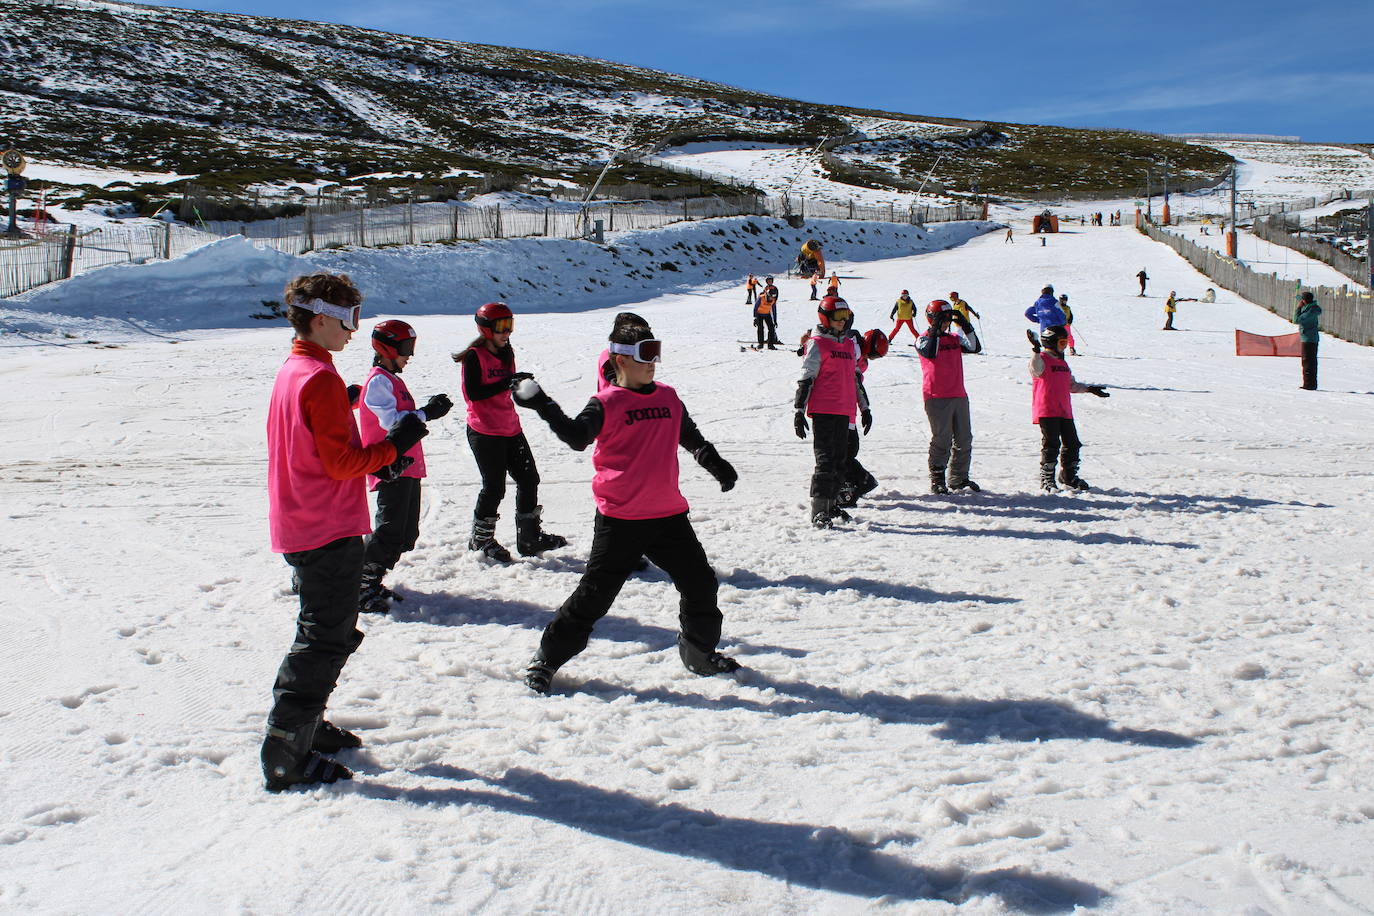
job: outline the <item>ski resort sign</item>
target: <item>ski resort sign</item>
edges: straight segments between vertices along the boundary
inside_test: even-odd
[[[0,163],[2,163],[9,174],[15,176],[22,174],[27,164],[27,160],[20,151],[11,149],[0,153]]]

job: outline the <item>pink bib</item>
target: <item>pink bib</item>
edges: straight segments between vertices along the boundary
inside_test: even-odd
[[[592,485],[598,511],[604,516],[629,520],[663,518],[687,512],[689,506],[679,489],[678,453],[683,407],[674,389],[657,383],[653,392],[644,394],[611,385],[594,395],[603,405],[604,422],[596,441],[593,457],[594,474]]]
[[[464,376],[463,391],[468,402],[467,411],[467,423],[470,428],[481,434],[496,436],[514,436],[521,433],[521,425],[509,390],[489,398],[475,401],[467,398],[465,372]],[[484,384],[507,381],[515,372],[515,360],[508,365],[488,351],[485,346],[477,345],[471,351],[478,359],[480,380]]]

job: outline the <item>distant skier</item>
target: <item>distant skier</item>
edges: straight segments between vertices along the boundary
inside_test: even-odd
[[[1146,294],[1146,287],[1148,279],[1149,279],[1144,269],[1135,274],[1139,282],[1140,290],[1138,297],[1144,297]]]
[[[350,408],[348,391],[329,354],[344,350],[359,325],[362,294],[347,276],[319,273],[290,280],[283,295],[294,336],[288,357],[276,375],[267,414],[267,479],[271,549],[282,554],[298,578],[299,608],[295,640],[278,671],[261,756],[266,790],[277,792],[298,784],[330,783],[353,776],[345,766],[323,755],[362,745],[359,737],[323,719],[327,703],[345,664],[364,636],[357,628],[359,590],[364,560],[363,535],[371,531],[364,475],[390,466],[428,434],[424,423],[415,413],[404,416],[381,441],[364,447]]]
[[[377,495],[373,532],[366,540],[358,610],[367,613],[389,613],[391,601],[401,599],[381,582],[403,554],[414,548],[418,536],[421,510],[421,482],[427,473],[422,443],[418,443],[404,455],[411,461],[396,477],[367,476],[368,486]],[[400,376],[414,354],[418,337],[413,326],[394,318],[377,324],[370,336],[375,355],[372,369],[363,386],[358,417],[362,444],[367,446],[384,439],[389,431],[405,416],[413,414],[426,423],[441,419],[454,406],[446,394],[433,395],[420,409]]]
[[[964,383],[962,354],[980,352],[981,344],[970,320],[955,310],[946,300],[932,300],[925,310],[929,328],[918,340],[917,349],[921,363],[923,404],[931,431],[928,458],[932,493],[939,494],[966,488],[976,492],[980,487],[969,478],[972,438],[969,402]],[[952,330],[951,325],[958,325],[958,332]]]
[[[964,300],[959,295],[958,291],[951,291],[949,294],[949,301],[954,310],[965,317],[981,318],[981,315],[975,310]]]
[[[840,278],[837,273],[832,273],[828,280],[826,293],[826,297],[839,297]]]
[[[753,312],[758,341],[755,349],[764,349],[775,350],[780,342],[777,336],[776,327],[779,292],[774,283],[774,278],[770,276],[765,279],[765,284],[759,295]]]
[[[871,429],[872,417],[858,374],[859,346],[847,333],[853,321],[853,313],[844,299],[827,296],[818,305],[819,323],[806,343],[806,352],[794,402],[794,428],[798,438],[806,438],[810,418],[815,464],[810,487],[812,524],[818,528],[831,528],[836,520],[849,521],[849,515],[836,505],[847,457],[847,431],[859,413],[865,434]]]
[[[1056,461],[1060,468],[1058,481],[1073,490],[1089,490],[1089,485],[1078,476],[1081,446],[1073,418],[1071,394],[1087,392],[1099,397],[1108,398],[1109,394],[1101,385],[1085,385],[1074,379],[1062,352],[1068,336],[1062,326],[1052,326],[1042,331],[1038,338],[1028,329],[1033,353],[1029,368],[1032,384],[1032,406],[1033,422],[1041,427],[1042,447],[1040,459],[1040,486],[1047,492],[1054,492]]]
[[[1063,324],[1066,330],[1069,355],[1078,356],[1075,346],[1075,342],[1072,329],[1074,318],[1073,314],[1068,302],[1068,298],[1067,294],[1060,294],[1058,298],[1058,305],[1064,316]]]
[[[520,407],[535,410],[561,440],[579,452],[594,442],[592,489],[596,504],[593,541],[583,577],[543,631],[539,648],[524,672],[524,682],[535,693],[549,694],[554,673],[585,648],[596,622],[604,616],[638,561],[645,556],[668,574],[680,594],[678,647],[681,660],[690,671],[703,677],[738,670],[737,661],[717,651],[723,619],[717,601],[718,582],[688,517],[688,504],[679,490],[678,447],[685,448],[728,492],[738,480],[735,470],[701,434],[673,388],[654,382],[655,370],[661,358],[661,343],[645,328],[626,324],[613,332],[610,348],[616,363],[616,383],[595,394],[576,417],[569,418],[529,375],[515,383],[513,395]]]
[[[1065,320],[1065,316],[1060,308],[1052,285],[1046,285],[1037,299],[1025,312],[1026,319],[1031,322],[1037,323],[1041,332],[1051,326],[1062,326]]]
[[[894,342],[903,325],[907,327],[913,338],[919,338],[919,334],[914,327],[913,323],[915,306],[914,302],[910,297],[908,290],[903,289],[890,312],[889,318],[896,321],[892,331],[887,335],[889,342]]]
[[[1171,290],[1166,300],[1164,308],[1165,316],[1165,323],[1162,330],[1178,330],[1173,326],[1174,317],[1177,311],[1177,303],[1176,292]]]
[[[756,294],[757,280],[751,272],[747,277],[746,282],[746,305],[751,305],[755,303]]]
[[[1301,350],[1302,388],[1306,390],[1315,390],[1318,386],[1317,376],[1318,372],[1317,358],[1320,335],[1320,319],[1322,310],[1311,291],[1303,291],[1299,296],[1293,320],[1299,327]]]

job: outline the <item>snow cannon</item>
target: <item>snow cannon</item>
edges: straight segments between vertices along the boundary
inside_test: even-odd
[[[801,247],[797,260],[797,266],[798,274],[803,278],[809,278],[814,275],[825,276],[825,265],[824,256],[821,244],[816,239],[808,239]]]
[[[1048,210],[1044,210],[1041,214],[1037,215],[1033,218],[1033,224],[1032,233],[1057,233],[1059,230],[1059,218]]]

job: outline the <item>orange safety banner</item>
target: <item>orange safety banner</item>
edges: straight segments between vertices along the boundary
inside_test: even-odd
[[[1254,334],[1237,329],[1235,333],[1236,337],[1236,356],[1258,356],[1301,357],[1301,345],[1299,333],[1273,336]]]

